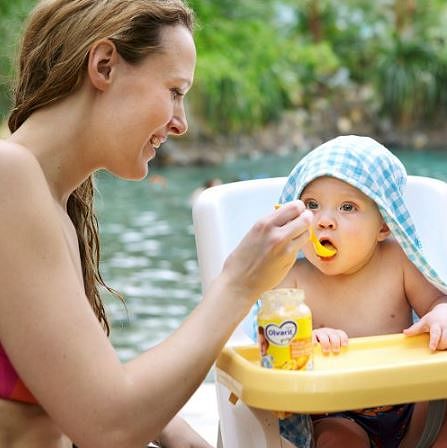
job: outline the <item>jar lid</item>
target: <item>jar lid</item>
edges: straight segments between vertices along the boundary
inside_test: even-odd
[[[270,290],[264,292],[261,296],[261,300],[264,301],[276,300],[280,300],[284,299],[285,300],[290,299],[296,301],[304,301],[305,295],[304,290],[296,288],[280,288],[276,289]]]

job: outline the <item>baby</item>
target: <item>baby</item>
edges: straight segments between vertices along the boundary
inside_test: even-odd
[[[402,332],[408,335],[430,332],[429,345],[431,350],[443,350],[447,348],[447,286],[424,258],[415,229],[403,200],[402,191],[406,181],[406,172],[402,164],[392,153],[371,138],[345,135],[332,140],[318,147],[303,158],[290,173],[280,199],[281,204],[299,197],[314,214],[313,226],[318,239],[323,245],[336,250],[335,255],[324,257],[318,256],[309,242],[303,249],[304,257],[298,259],[286,278],[279,287],[293,287],[304,289],[307,303],[312,310],[314,326],[314,340],[320,344],[323,352],[337,352],[348,343],[348,338]],[[411,403],[392,406],[312,416],[315,445],[339,447],[398,447],[411,427],[422,426],[425,418],[424,412],[416,412],[417,405]],[[282,435],[295,443],[304,435],[293,435],[294,418],[302,425],[302,417],[297,416],[281,422]],[[438,437],[439,446],[447,446],[447,424]],[[413,309],[421,319],[413,324],[412,315]]]

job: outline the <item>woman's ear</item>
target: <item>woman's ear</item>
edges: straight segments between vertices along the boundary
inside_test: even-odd
[[[93,44],[90,50],[88,60],[88,76],[93,86],[101,91],[105,91],[111,83],[111,76],[116,64],[118,56],[115,44],[110,39],[101,39]]]
[[[379,231],[377,240],[380,242],[380,241],[384,241],[391,233],[391,232],[388,226],[385,222],[382,222],[382,225]]]

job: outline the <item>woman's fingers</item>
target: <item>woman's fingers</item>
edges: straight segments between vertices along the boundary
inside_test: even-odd
[[[273,221],[276,226],[280,227],[285,236],[290,239],[293,244],[291,249],[297,251],[301,249],[308,240],[308,235],[307,231],[313,219],[313,215],[311,211],[307,210],[303,202],[298,200],[287,203],[279,208],[278,207],[273,216]]]
[[[282,226],[288,223],[298,217],[306,210],[305,206],[303,202],[299,200],[295,200],[287,203],[275,209],[270,216],[273,218],[273,223],[277,226]]]
[[[295,261],[297,252],[303,247],[307,240],[307,229],[313,217],[312,213],[306,209],[301,201],[292,201],[257,222],[251,229],[225,263],[224,270],[230,274],[234,286],[245,291],[248,297],[258,296],[267,290],[276,287],[285,277]]]

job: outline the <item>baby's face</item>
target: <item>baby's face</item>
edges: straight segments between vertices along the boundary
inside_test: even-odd
[[[322,258],[316,255],[310,242],[303,249],[306,258],[321,271],[328,275],[350,274],[357,271],[367,264],[373,255],[378,242],[383,240],[388,236],[389,232],[374,202],[359,190],[343,181],[330,177],[320,177],[308,184],[299,198],[314,215],[313,226],[318,239],[324,244],[329,243],[337,249],[337,254],[330,258]]]

